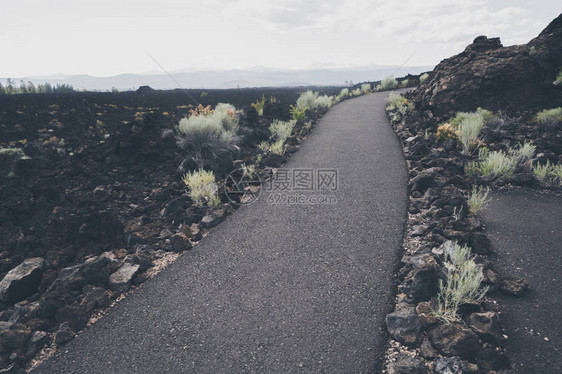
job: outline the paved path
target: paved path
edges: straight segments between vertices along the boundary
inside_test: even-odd
[[[268,204],[265,195],[254,203],[241,208],[218,227],[196,247],[120,303],[104,317],[37,369],[37,373],[368,373],[379,372],[386,338],[384,319],[392,304],[393,280],[406,214],[406,168],[398,142],[384,114],[386,92],[349,100],[334,107],[327,113],[299,151],[291,159],[286,168],[320,168],[337,169],[339,173],[339,188],[334,194],[338,200],[337,204],[287,206]]]
[[[562,197],[529,191],[494,193],[492,202],[482,214],[498,258],[493,260],[495,266],[501,275],[511,274],[528,279],[531,290],[521,298],[515,298],[504,295],[496,296],[500,305],[501,320],[506,329],[505,334],[509,336],[504,345],[517,373],[549,374],[562,373],[562,325],[559,320],[562,307]]]

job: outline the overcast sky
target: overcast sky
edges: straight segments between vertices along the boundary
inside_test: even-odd
[[[535,36],[562,11],[559,0],[464,0],[460,1],[428,0],[381,1],[377,0],[158,0],[59,0],[1,0],[0,43],[3,52],[0,61],[0,77],[15,77],[57,74],[87,74],[100,76],[157,71],[159,67],[146,55],[146,50],[169,71],[188,69],[229,69],[262,66],[285,68],[304,68],[326,66],[346,67],[373,64],[401,64],[414,53],[407,65],[434,65],[444,58],[459,52],[478,35],[500,36],[504,45],[524,43]]]

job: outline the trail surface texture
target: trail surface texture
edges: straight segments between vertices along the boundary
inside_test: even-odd
[[[493,194],[491,203],[482,215],[498,258],[493,260],[495,266],[500,275],[512,275],[527,279],[531,288],[521,299],[499,294],[497,298],[499,303],[502,324],[506,327],[505,333],[508,337],[504,344],[517,373],[549,374],[562,372],[562,327],[559,316],[562,309],[562,281],[561,277],[562,261],[562,197],[530,191],[512,191]]]
[[[368,95],[343,102],[329,110],[285,169],[336,169],[339,175],[337,190],[317,194],[336,196],[336,204],[270,204],[266,191],[256,202],[242,207],[214,230],[197,246],[121,302],[104,317],[36,369],[36,373],[371,373],[379,372],[386,340],[385,314],[390,311],[395,271],[406,215],[406,166],[398,142],[384,114],[386,93]]]

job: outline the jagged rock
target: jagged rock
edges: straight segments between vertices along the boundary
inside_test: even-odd
[[[389,364],[387,370],[389,374],[423,374],[427,372],[426,367],[420,359],[411,357],[405,354],[401,354],[397,357],[396,361]]]
[[[422,341],[421,345],[420,346],[420,352],[421,356],[427,359],[431,359],[434,358],[439,357],[439,353],[436,351],[427,337],[425,337]]]
[[[416,313],[414,306],[408,305],[401,305],[394,311],[386,316],[386,322],[388,331],[394,339],[404,344],[410,345],[416,342],[422,326],[421,322]]]
[[[22,324],[10,323],[2,323],[0,326],[0,353],[9,353],[15,350],[22,350],[27,340],[31,333],[31,331]]]
[[[191,249],[192,247],[191,243],[185,234],[180,232],[175,234],[170,237],[170,243],[174,251],[179,252],[183,252],[183,251]]]
[[[465,359],[473,358],[479,347],[478,336],[469,328],[457,323],[450,323],[437,326],[428,331],[428,335],[434,347],[440,352],[448,356],[459,356]]]
[[[479,312],[470,314],[467,321],[469,325],[482,339],[490,342],[494,344],[498,343],[500,335],[499,320],[498,313],[491,311],[485,312]]]
[[[22,300],[36,292],[40,282],[45,266],[45,259],[37,257],[24,260],[21,264],[9,271],[0,282],[0,301],[7,303],[13,303]]]
[[[205,216],[204,216],[201,221],[201,226],[204,228],[210,228],[215,226],[222,222],[222,218],[217,217],[215,214],[209,214]]]
[[[89,319],[89,311],[77,304],[67,305],[61,306],[58,310],[56,314],[56,318],[57,322],[68,322],[71,328],[76,331],[83,329],[86,325]]]
[[[557,106],[561,101],[562,92],[552,84],[562,63],[562,15],[560,15],[536,38],[532,40],[526,45],[503,47],[499,39],[479,36],[460,54],[444,60],[437,65],[426,82],[414,94],[413,101],[417,102],[422,110],[430,109],[437,114],[445,114],[455,111],[464,111],[475,110],[478,106],[490,109],[502,108],[531,109]]]
[[[483,372],[489,372],[494,371],[505,370],[510,369],[510,363],[509,359],[499,348],[495,347],[486,347],[479,352],[478,352],[476,356],[476,360]]]
[[[70,327],[69,322],[65,322],[60,325],[59,329],[55,332],[54,338],[55,342],[56,345],[59,346],[63,345],[74,338],[76,334],[75,333]]]
[[[444,170],[441,168],[429,168],[421,172],[415,177],[411,179],[409,184],[411,191],[418,191],[424,193],[430,187],[436,186],[436,182],[435,180],[438,174],[439,174]]]
[[[126,263],[114,273],[110,275],[109,282],[110,288],[114,291],[122,293],[128,291],[130,287],[132,279],[138,271],[140,265],[136,264]]]
[[[469,237],[469,245],[474,253],[482,255],[489,255],[491,248],[491,242],[487,235],[481,232],[472,232]]]
[[[424,326],[430,326],[436,324],[439,320],[433,315],[430,304],[429,302],[421,302],[416,305],[416,312],[421,321]]]
[[[29,339],[27,344],[26,357],[31,358],[35,356],[43,347],[47,341],[48,337],[47,333],[43,331],[34,331]]]
[[[200,230],[198,225],[194,223],[190,227],[190,238],[194,241],[198,241],[202,239],[202,235],[201,230]]]
[[[100,285],[107,285],[110,274],[119,266],[119,262],[112,252],[106,252],[98,256],[87,259],[82,266],[81,273],[87,284]]]
[[[426,301],[430,299],[435,292],[437,285],[437,271],[435,267],[431,266],[426,266],[412,269],[401,284],[399,286],[399,291],[406,293],[409,298],[414,302]]]
[[[520,296],[529,288],[528,282],[524,279],[513,277],[506,277],[501,279],[500,284],[500,291],[505,294],[516,296]]]
[[[458,357],[443,357],[435,360],[434,365],[434,374],[474,374],[478,373],[478,367],[465,361]]]

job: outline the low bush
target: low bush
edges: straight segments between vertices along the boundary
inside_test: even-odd
[[[419,79],[420,85],[427,81],[428,77],[429,79],[429,74],[427,73],[425,73],[421,75]]]
[[[536,146],[535,146],[530,143],[526,142],[517,147],[509,150],[513,158],[514,158],[519,162],[524,162],[530,159],[534,156],[536,150]]]
[[[469,213],[472,215],[477,215],[481,210],[485,209],[490,199],[488,199],[489,190],[488,186],[485,190],[482,186],[478,187],[473,185],[472,191],[469,194],[467,202],[469,207]]]
[[[562,187],[562,164],[552,164],[547,160],[546,164],[542,165],[538,164],[533,167],[533,173],[536,179],[547,186],[558,186]]]
[[[369,83],[363,83],[365,84],[361,84],[361,91],[364,93],[370,93],[371,91],[371,84]]]
[[[379,90],[391,90],[396,88],[397,86],[398,88],[398,82],[394,77],[390,76],[386,77],[377,88],[379,88]]]
[[[360,88],[358,88],[354,90],[353,89],[352,94],[354,96],[359,96],[363,93],[362,92]]]
[[[303,122],[306,118],[306,112],[308,108],[302,108],[302,109],[292,105],[290,107],[290,113],[293,119],[294,120],[298,122]]]
[[[445,123],[440,125],[439,124],[436,135],[438,141],[445,141],[452,140],[456,141],[458,140],[458,136],[456,131],[449,123]]]
[[[544,110],[538,113],[536,117],[537,122],[543,126],[548,129],[555,128],[559,127],[562,123],[562,106],[557,108]]]
[[[414,104],[410,102],[405,98],[401,95],[395,92],[391,92],[387,99],[388,104],[386,109],[390,111],[397,110],[402,116],[414,110]]]
[[[447,322],[451,322],[460,320],[458,313],[459,306],[465,303],[469,303],[481,300],[485,295],[488,290],[488,287],[481,288],[481,284],[484,279],[481,268],[475,263],[471,254],[471,249],[467,246],[462,246],[455,242],[450,241],[443,244],[444,252],[444,264],[446,272],[446,276],[445,280],[439,280],[438,304],[437,310],[433,310],[433,314],[438,318]]]
[[[518,162],[512,157],[502,151],[486,152],[488,151],[479,153],[481,160],[476,162],[471,162],[465,166],[465,174],[470,177],[479,176],[500,180],[510,177],[513,173]]]
[[[314,92],[310,90],[307,91],[301,94],[297,100],[296,105],[299,109],[308,109],[306,108],[314,109],[314,103],[316,99],[317,99],[319,95],[318,92]]]
[[[251,106],[255,109],[259,116],[263,116],[263,109],[265,105],[266,101],[265,95],[262,95],[262,96],[261,100],[259,100],[251,104]]]
[[[294,127],[297,122],[293,120],[289,121],[274,120],[272,124],[270,125],[269,129],[272,134],[279,140],[283,140],[284,141],[291,136]]]
[[[332,96],[322,95],[324,96],[320,96],[315,99],[313,105],[313,109],[320,108],[329,108],[332,106],[333,102],[333,98]]]
[[[484,120],[482,116],[478,115],[474,116],[469,116],[463,119],[458,125],[457,130],[458,140],[462,147],[462,152],[465,154],[470,154],[473,149],[477,149],[481,144],[482,142],[479,136],[484,124]]]
[[[195,171],[186,173],[183,178],[184,183],[187,185],[191,198],[196,204],[201,205],[206,204],[212,207],[220,206],[220,200],[218,197],[218,189],[215,180],[215,176],[213,172],[202,169]]]

